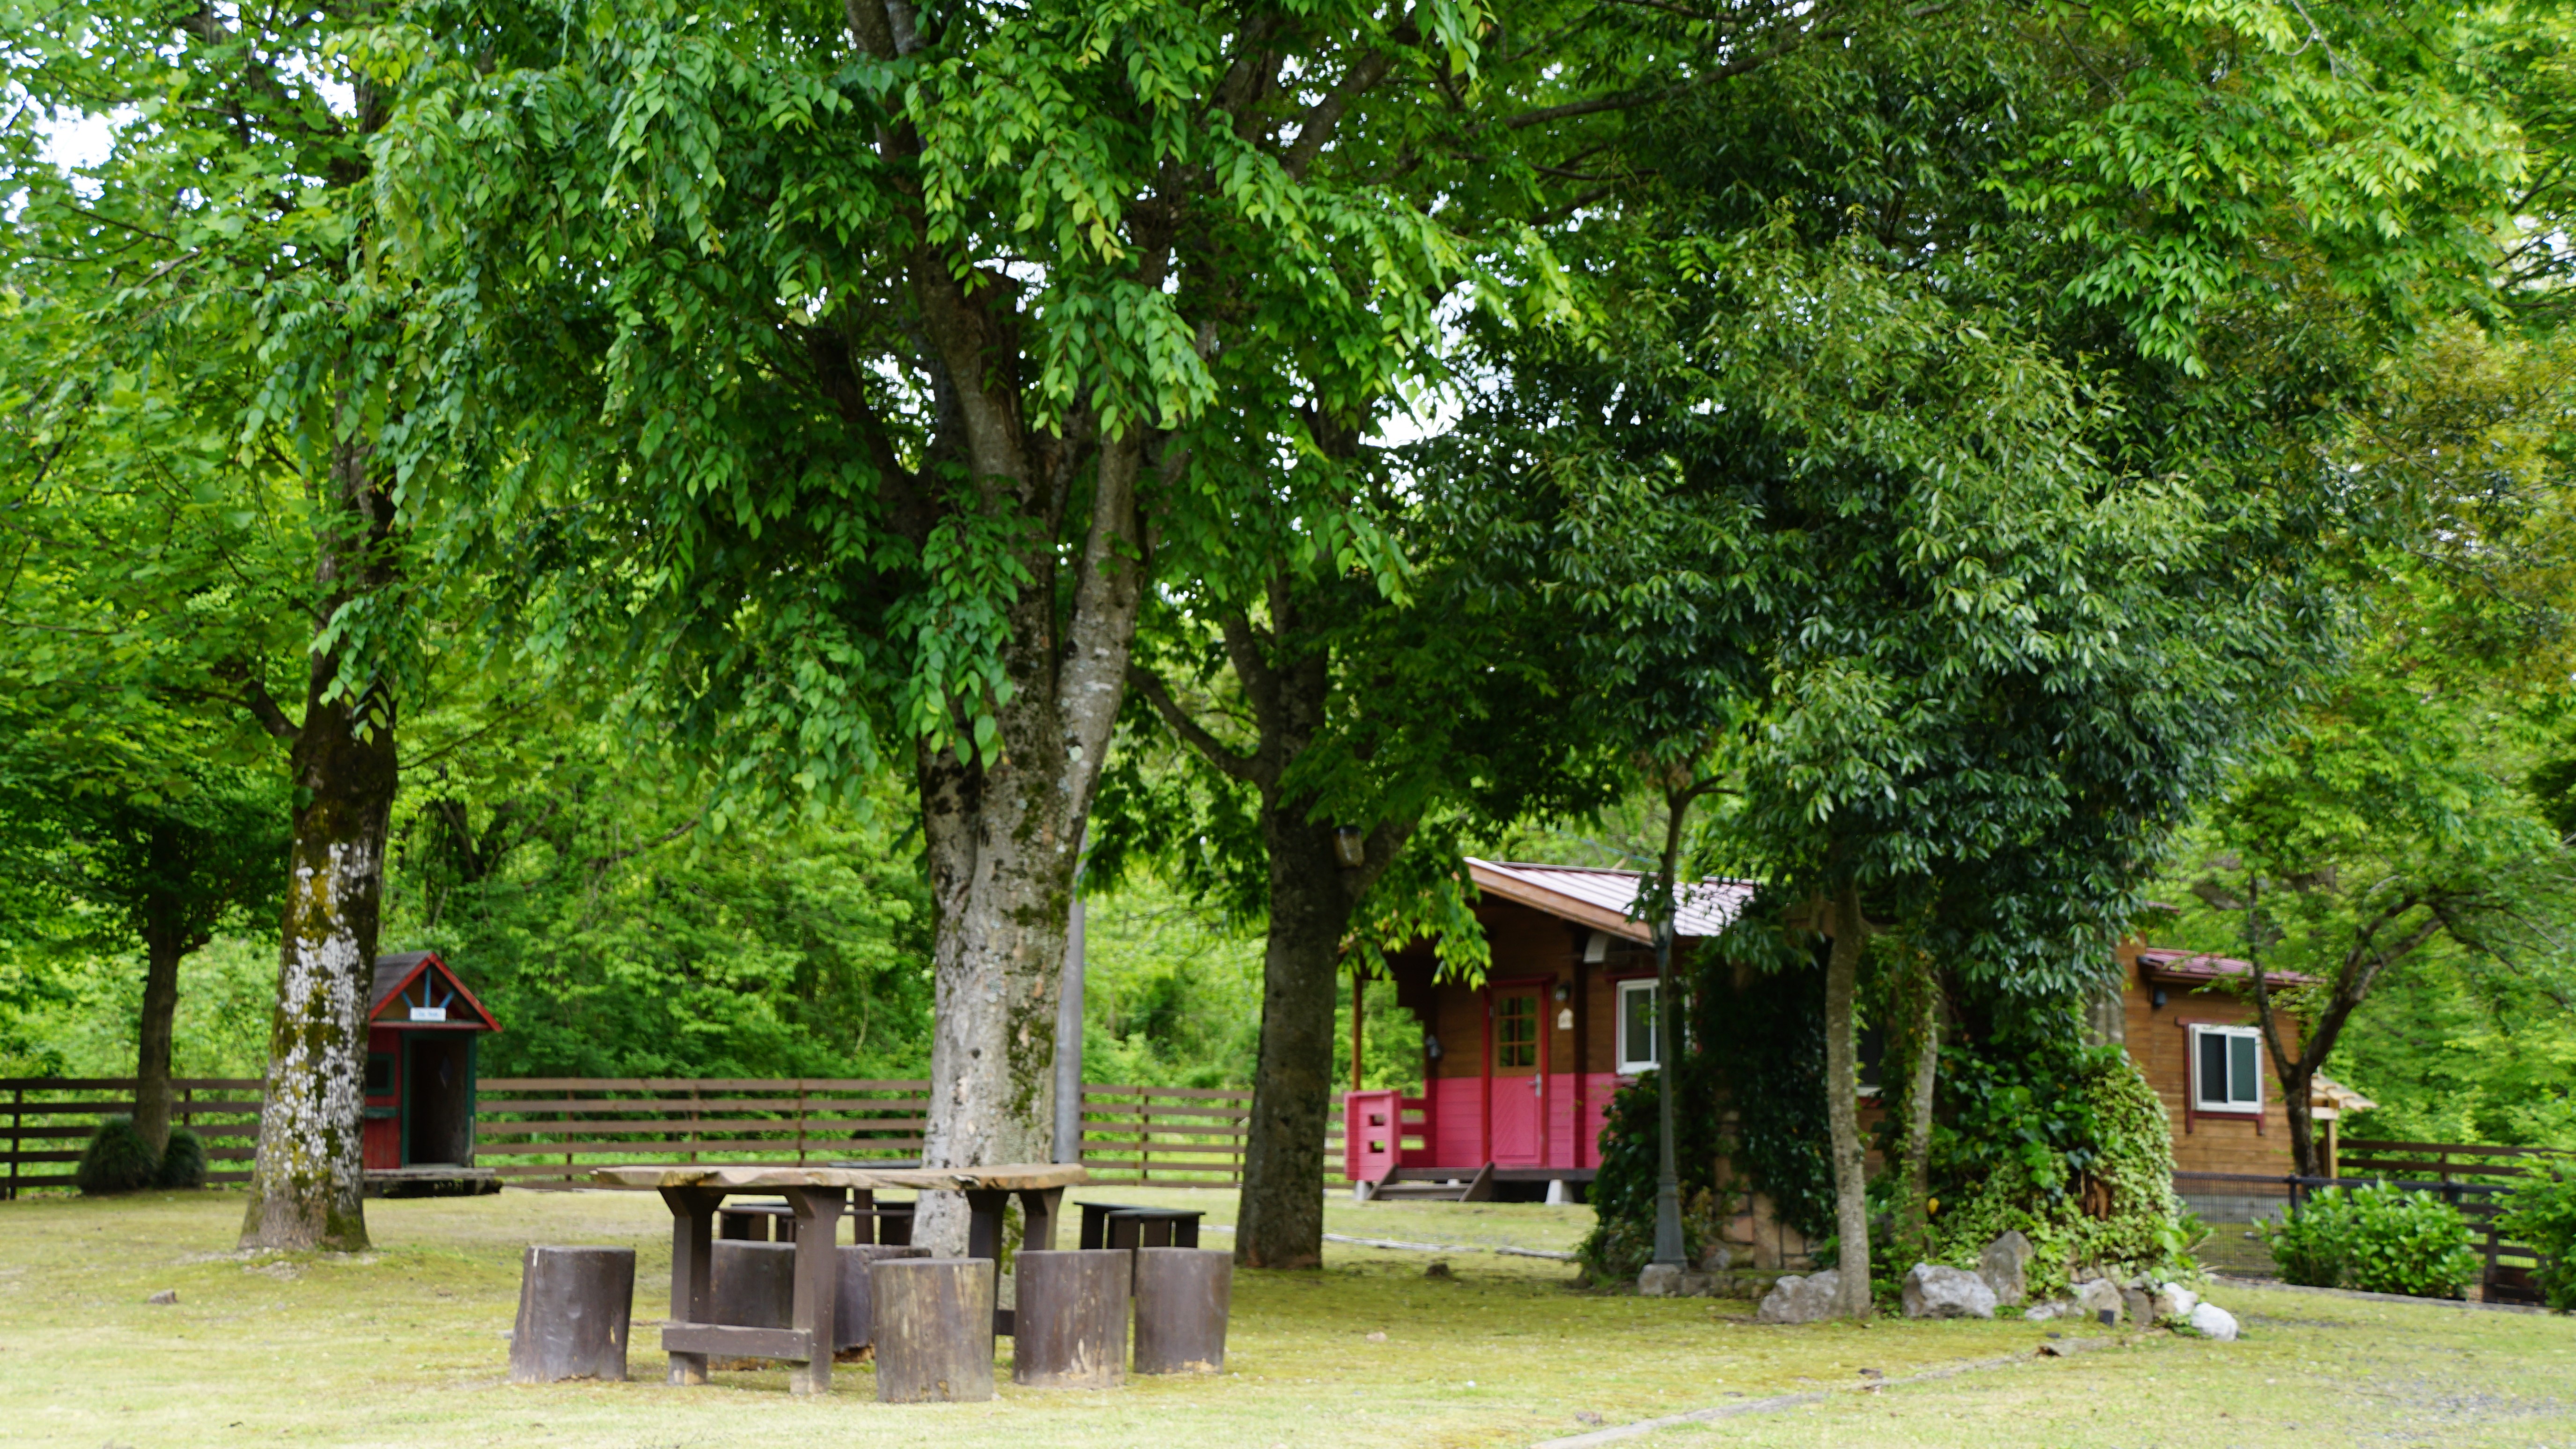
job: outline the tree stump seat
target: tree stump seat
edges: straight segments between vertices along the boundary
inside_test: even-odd
[[[869,1265],[878,1399],[883,1403],[974,1402],[994,1398],[994,1328],[995,1262],[985,1258],[880,1258]]]
[[[1092,1389],[1114,1388],[1124,1381],[1131,1254],[1120,1249],[1023,1252],[1016,1257],[1013,1383],[1026,1387]]]
[[[1232,1258],[1225,1250],[1147,1247],[1135,1250],[1134,1371],[1139,1374],[1214,1373],[1223,1367],[1230,1301]]]
[[[510,1379],[517,1383],[543,1383],[582,1378],[621,1381],[626,1378],[636,1254],[631,1248],[532,1245],[523,1252],[522,1286],[510,1352]]]

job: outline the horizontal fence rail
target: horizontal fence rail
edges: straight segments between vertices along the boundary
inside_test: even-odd
[[[475,1163],[510,1181],[579,1181],[600,1167],[632,1163],[757,1161],[809,1163],[917,1161],[926,1125],[929,1084],[924,1080],[576,1078],[485,1078],[477,1084]],[[1086,1084],[1083,1089],[1081,1158],[1097,1183],[1225,1186],[1240,1183],[1251,1101],[1250,1090]],[[102,1118],[133,1111],[134,1079],[0,1079],[0,1142],[5,1142],[5,1197],[30,1189],[69,1187],[82,1146]],[[205,1139],[215,1182],[244,1181],[256,1146],[261,1083],[255,1079],[183,1079],[175,1083],[174,1121]],[[1340,1175],[1343,1097],[1335,1092],[1326,1120],[1323,1162],[1328,1178]]]
[[[0,1199],[15,1199],[23,1190],[71,1186],[82,1149],[102,1118],[133,1113],[136,1082],[134,1078],[0,1078],[0,1139],[6,1142],[6,1154],[0,1154]],[[248,1181],[247,1163],[255,1156],[262,1082],[254,1078],[175,1078],[173,1088],[172,1124],[195,1134],[204,1143],[212,1183]]]

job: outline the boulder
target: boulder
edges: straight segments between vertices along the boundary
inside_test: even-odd
[[[2142,1326],[2152,1324],[2156,1318],[2153,1298],[2147,1291],[2136,1288],[2126,1288],[2121,1291],[2121,1298],[2125,1315],[2132,1324]]]
[[[1639,1273],[1638,1292],[1640,1296],[1656,1297],[1681,1296],[1683,1271],[1679,1265],[1667,1263],[1650,1263]]]
[[[1978,1275],[2001,1307],[2022,1304],[2027,1297],[2026,1272],[2033,1250],[2027,1238],[2018,1231],[2007,1231],[1986,1246],[1981,1255]]]
[[[2079,1316],[2081,1310],[2073,1299],[2060,1299],[2041,1302],[2025,1309],[2022,1316],[2025,1320],[2037,1322]]]
[[[1992,1318],[1997,1306],[1997,1296],[1979,1274],[1941,1265],[1918,1263],[1906,1274],[1901,1291],[1903,1311],[1907,1318]]]
[[[2100,1314],[2107,1312],[2112,1315],[2111,1321],[2116,1322],[2124,1307],[2118,1285],[2109,1280],[2097,1277],[2083,1283],[2078,1287],[2075,1298],[2078,1315],[2089,1320],[2100,1321]]]
[[[1839,1285],[1838,1271],[1829,1269],[1810,1275],[1781,1277],[1757,1309],[1757,1322],[1769,1324],[1796,1324],[1814,1322],[1833,1316],[1835,1299]]]
[[[2199,1302],[2197,1294],[2178,1284],[2168,1282],[2158,1286],[2153,1296],[2153,1311],[2157,1321],[2187,1321]]]
[[[2234,1341],[2239,1335],[2239,1326],[2231,1314],[2213,1304],[2202,1302],[2192,1308],[2188,1316],[2188,1325],[2197,1332],[2208,1338],[2221,1341]]]

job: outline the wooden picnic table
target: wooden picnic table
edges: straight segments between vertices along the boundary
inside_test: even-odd
[[[872,1204],[875,1191],[962,1192],[970,1208],[969,1257],[999,1258],[1005,1209],[1013,1194],[1020,1198],[1024,1214],[1023,1250],[1052,1250],[1063,1190],[1088,1181],[1085,1169],[1075,1164],[1010,1164],[976,1168],[869,1168],[736,1164],[607,1167],[592,1174],[598,1187],[659,1191],[674,1217],[671,1319],[663,1330],[663,1346],[670,1356],[669,1383],[703,1385],[710,1356],[783,1358],[802,1365],[790,1373],[792,1393],[824,1393],[830,1386],[839,1267],[836,1227],[852,1193]],[[784,1196],[797,1220],[790,1328],[774,1329],[711,1323],[710,1258],[715,1214],[726,1196],[749,1191]],[[996,1308],[996,1332],[1009,1333],[1008,1315]]]

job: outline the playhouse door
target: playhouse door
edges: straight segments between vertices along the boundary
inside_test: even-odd
[[[1499,1165],[1539,1165],[1545,1150],[1542,1042],[1543,1001],[1538,986],[1496,986],[1492,996],[1492,1081],[1491,1086],[1492,1160]]]

